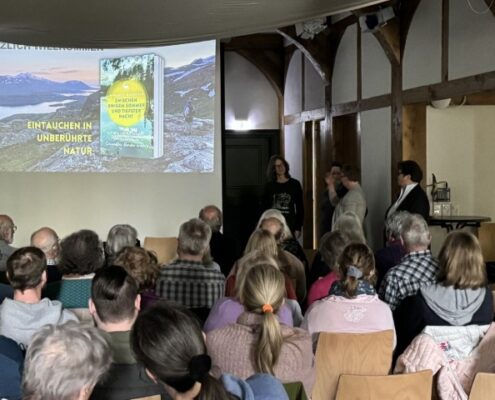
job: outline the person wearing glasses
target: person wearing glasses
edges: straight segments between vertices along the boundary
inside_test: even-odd
[[[0,215],[0,271],[4,273],[6,270],[6,264],[7,260],[12,253],[17,249],[11,245],[13,241],[14,234],[17,229],[12,218],[7,215]]]
[[[58,266],[60,259],[60,241],[58,235],[52,228],[47,227],[43,227],[32,233],[30,240],[31,245],[42,250],[45,255],[47,262],[47,283],[59,281],[62,279],[62,275],[59,270]]]
[[[398,162],[398,173],[397,182],[401,189],[399,196],[396,200],[388,209],[386,213],[386,219],[395,212],[398,211],[408,211],[409,213],[421,215],[426,221],[428,221],[430,210],[429,200],[425,192],[420,185],[420,183],[423,177],[423,173],[416,161],[410,160]]]

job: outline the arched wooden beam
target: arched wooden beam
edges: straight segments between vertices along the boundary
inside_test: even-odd
[[[400,48],[401,60],[404,53],[407,37],[409,30],[411,24],[415,13],[419,5],[421,0],[403,0],[405,1],[400,1],[398,10],[397,10],[400,20]]]
[[[323,81],[325,85],[329,84],[331,77],[330,63],[328,47],[327,36],[323,33],[318,34],[313,40],[308,40],[297,37],[294,25],[278,29],[277,32],[299,49],[310,62]]]
[[[284,50],[282,38],[277,34],[258,34],[256,35],[249,35],[235,38],[224,44],[224,50],[230,51],[234,51],[253,64],[267,79],[275,91],[279,99],[283,98],[284,90]]]

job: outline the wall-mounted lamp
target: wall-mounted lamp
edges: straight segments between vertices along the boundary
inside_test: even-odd
[[[246,131],[250,129],[248,120],[237,120],[237,119],[233,121],[233,129],[237,131]]]

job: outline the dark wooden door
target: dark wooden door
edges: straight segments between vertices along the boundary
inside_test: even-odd
[[[225,131],[224,137],[223,176],[223,196],[224,232],[236,241],[236,252],[240,255],[263,210],[261,205],[263,192],[266,181],[266,166],[271,155],[279,152],[279,130],[258,130],[245,132]]]

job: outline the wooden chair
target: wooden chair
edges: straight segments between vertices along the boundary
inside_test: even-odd
[[[285,383],[283,384],[284,388],[286,391],[289,398],[289,400],[308,400],[307,397],[303,384],[300,382],[292,382],[290,383]]]
[[[159,395],[154,395],[150,396],[138,398],[130,399],[133,400],[161,400],[161,396]]]
[[[483,223],[478,229],[478,237],[482,251],[485,262],[491,261],[495,261],[495,223]]]
[[[158,262],[160,265],[167,264],[171,261],[177,257],[177,249],[178,241],[176,237],[145,237],[143,247],[147,250],[154,252],[158,258]]]
[[[469,400],[484,400],[492,398],[495,392],[495,374],[487,373],[477,373],[469,396]]]
[[[394,334],[392,330],[359,334],[339,333],[320,333],[316,351],[316,380],[312,394],[312,400],[333,400],[336,394],[339,377],[343,374],[372,375],[387,375],[390,371],[392,359]]]
[[[408,374],[381,376],[341,375],[338,385],[336,400],[380,400],[384,399],[391,400],[430,400],[432,392],[432,370],[426,370],[420,372]]]

